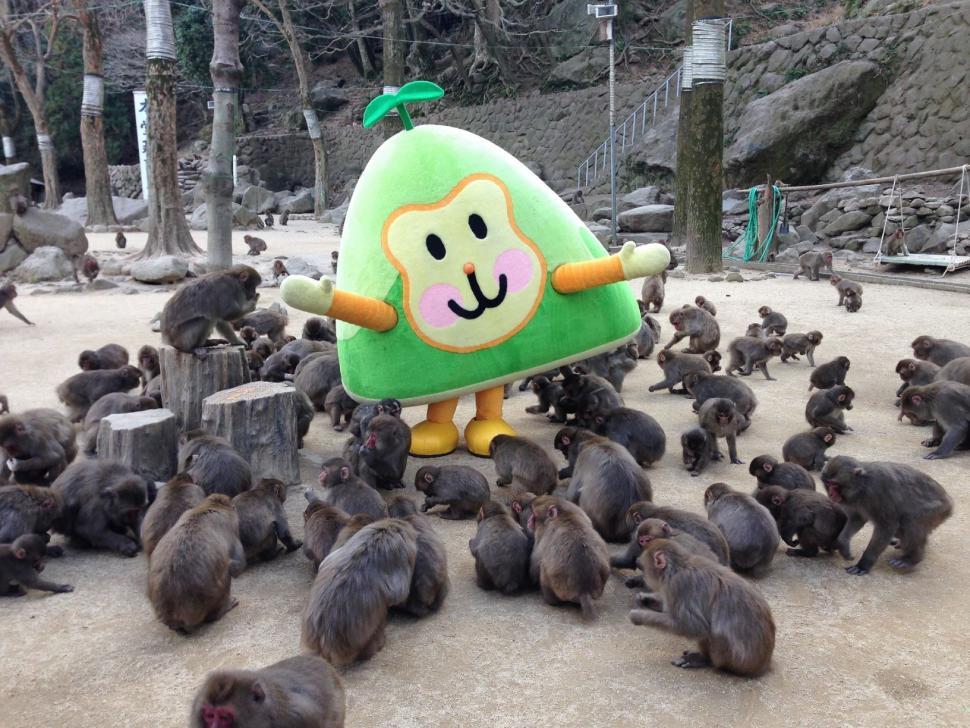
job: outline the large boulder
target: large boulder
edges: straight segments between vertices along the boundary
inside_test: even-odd
[[[118,224],[127,225],[136,220],[148,216],[148,202],[140,198],[131,198],[112,196],[112,203]],[[87,225],[88,220],[87,197],[64,198],[60,207],[56,210],[57,214],[64,216],[83,226]]]
[[[184,279],[188,271],[188,262],[183,258],[175,256],[163,256],[155,258],[151,258],[133,262],[130,267],[130,276],[140,282],[156,284],[173,283]]]
[[[262,187],[252,185],[243,194],[241,202],[242,206],[259,214],[264,214],[276,208],[276,201],[273,193]]]
[[[660,191],[656,186],[646,186],[634,190],[621,198],[618,207],[620,211],[624,211],[647,205],[659,203]]]
[[[327,112],[332,112],[337,110],[349,102],[346,90],[337,84],[339,83],[331,80],[321,80],[315,84],[310,93],[311,101],[315,109]]]
[[[288,211],[292,214],[296,214],[313,212],[314,206],[313,191],[308,189],[302,189],[294,195],[284,198],[279,207],[280,212]]]
[[[27,252],[17,243],[15,239],[9,238],[0,252],[0,274],[12,270],[22,263],[28,256]]]
[[[30,253],[43,246],[54,246],[60,248],[69,256],[81,255],[87,251],[88,243],[83,227],[77,222],[59,214],[30,206],[23,215],[14,215],[13,233],[23,248]]]
[[[635,148],[619,162],[619,175],[622,183],[633,183],[641,185],[646,181],[664,183],[665,187],[673,183],[676,167],[676,144],[679,110],[679,105],[673,105],[668,110],[666,115],[659,118],[657,124],[650,128],[642,138],[638,136]]]
[[[11,165],[0,165],[0,212],[12,212],[9,203],[9,198],[13,195],[18,194],[30,197],[30,169],[28,163],[20,163]]]
[[[670,205],[655,204],[642,206],[620,213],[618,217],[618,226],[621,232],[672,232],[674,207]]]
[[[789,83],[777,91],[749,103],[740,120],[738,136],[726,154],[725,172],[728,185],[745,186],[762,182],[768,173],[789,183],[810,183],[820,179],[836,157],[850,145],[859,122],[868,114],[887,87],[888,75],[875,62],[860,60],[842,62]]]
[[[233,213],[233,227],[238,228],[251,228],[258,225],[259,214],[237,203],[233,203],[232,207]],[[207,204],[200,204],[192,213],[189,224],[192,229],[199,230],[203,230],[207,228]]]
[[[45,281],[54,281],[74,277],[74,267],[71,261],[61,248],[53,246],[42,246],[36,248],[16,269],[17,278],[27,283],[35,283]]]
[[[547,79],[547,86],[554,88],[581,88],[591,86],[608,73],[609,67],[608,49],[601,46],[593,46],[585,49],[576,55],[558,64],[552,68]]]
[[[913,253],[936,254],[946,254],[948,247],[947,243],[953,241],[939,240],[934,235],[934,231],[927,225],[923,224],[906,231],[904,238],[907,249]]]
[[[349,205],[349,200],[345,200],[342,204],[335,208],[326,210],[320,217],[319,222],[333,224],[338,226],[342,225],[346,216]]]
[[[2,250],[2,246],[6,243],[11,236],[13,228],[13,215],[10,213],[4,213],[0,212],[0,250]]]
[[[837,236],[843,233],[862,229],[869,226],[872,218],[867,213],[860,211],[853,211],[840,214],[825,227],[822,232],[828,236]]]

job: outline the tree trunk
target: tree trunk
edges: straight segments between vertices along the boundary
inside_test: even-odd
[[[380,0],[383,30],[383,77],[385,86],[398,87],[404,85],[405,73],[406,44],[404,39],[403,16],[403,8],[401,0]],[[389,137],[404,128],[399,116],[389,114],[384,117],[383,122],[385,137]]]
[[[356,44],[361,64],[362,73],[365,79],[372,79],[375,75],[375,71],[367,43],[367,39],[363,37],[356,15],[355,0],[348,0],[348,10],[352,28],[356,38]]]
[[[674,246],[686,246],[686,226],[687,204],[691,191],[691,185],[687,172],[680,167],[681,161],[687,158],[687,131],[691,110],[692,90],[681,89],[680,96],[677,134],[676,141],[676,171],[674,183],[675,189],[675,206],[673,218],[673,225],[670,243]],[[686,8],[685,33],[685,46],[690,46],[692,42],[692,25],[694,18],[694,0],[688,0]]]
[[[80,128],[85,176],[85,190],[88,214],[87,225],[117,225],[113,207],[104,138],[102,109],[103,105],[103,90],[100,98],[96,99],[96,105],[82,104]],[[83,36],[84,75],[102,77],[102,40],[97,13],[88,11],[86,2],[78,2],[78,14]]]
[[[240,0],[216,0],[213,4],[213,33],[214,45],[210,68],[214,89],[213,93],[214,105],[212,134],[206,178],[207,206],[207,263],[210,271],[228,269],[232,263],[232,199],[234,184],[232,172],[232,160],[235,150],[235,120],[238,103],[238,91],[243,71],[239,53],[240,12],[243,4]]]
[[[199,428],[202,419],[203,399],[216,392],[248,383],[251,377],[243,348],[233,346],[211,347],[207,349],[208,356],[203,361],[193,354],[181,352],[171,347],[163,346],[159,350],[162,401],[164,406],[175,414],[179,430],[186,431]]]
[[[101,420],[97,436],[97,450],[99,458],[119,461],[130,467],[133,471],[152,482],[167,481],[177,472],[178,431],[174,414],[167,409],[153,409],[138,412],[110,415]]]

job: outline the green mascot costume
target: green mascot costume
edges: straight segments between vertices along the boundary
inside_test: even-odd
[[[336,283],[290,275],[282,286],[282,298],[293,307],[337,319],[338,354],[343,384],[349,395],[362,403],[397,397],[404,405],[429,404],[427,419],[412,429],[412,455],[441,456],[457,448],[459,434],[453,418],[460,395],[476,394],[477,413],[463,432],[469,452],[487,457],[493,436],[515,433],[502,417],[503,384],[614,348],[633,337],[642,322],[634,295],[625,281],[662,272],[671,260],[665,245],[625,246],[611,257],[570,208],[528,168],[501,148],[469,132],[447,126],[425,125],[414,128],[404,104],[440,98],[444,91],[430,82],[416,81],[370,102],[363,123],[370,127],[396,107],[406,128],[386,141],[372,156],[355,187],[345,222]]]

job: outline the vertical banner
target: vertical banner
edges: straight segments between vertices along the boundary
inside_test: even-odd
[[[148,180],[148,163],[147,140],[148,123],[147,94],[143,89],[133,90],[139,160],[143,199],[147,200],[149,187]]]
[[[237,159],[237,155],[234,154],[232,158],[232,174],[234,186],[238,184],[238,175],[237,171],[238,167]]]

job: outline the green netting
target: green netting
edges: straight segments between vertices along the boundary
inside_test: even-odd
[[[765,240],[758,248],[758,206],[757,199],[758,189],[754,187],[749,190],[749,221],[744,235],[740,237],[730,246],[724,249],[722,256],[725,259],[737,260],[746,262],[754,259],[762,263],[766,261],[773,243],[778,221],[782,210],[782,196],[780,188],[776,186],[772,186],[773,199],[771,224]],[[743,258],[738,255],[738,247],[744,245]]]

